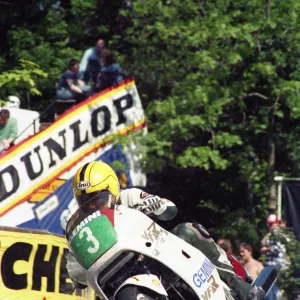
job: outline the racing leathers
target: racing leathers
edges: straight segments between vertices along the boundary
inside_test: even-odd
[[[245,300],[251,299],[256,300],[264,299],[264,292],[256,287],[251,285],[235,274],[234,269],[227,257],[225,251],[217,245],[203,226],[197,223],[183,223],[176,226],[172,231],[172,233],[198,249],[208,257],[208,258],[216,267],[222,280],[231,288],[238,299]],[[120,200],[121,204],[127,207],[139,209],[148,215],[153,214],[163,221],[167,221],[173,219],[177,213],[177,208],[174,203],[166,199],[161,198],[157,196],[149,194],[137,188],[129,188],[131,189],[122,190],[120,194]],[[73,280],[82,284],[85,284],[85,271],[75,260],[71,255],[67,255],[67,264],[69,275]]]

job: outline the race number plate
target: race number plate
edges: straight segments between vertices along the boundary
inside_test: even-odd
[[[95,218],[90,218],[88,217],[81,221],[72,232],[69,239],[69,244],[76,259],[86,270],[110,248],[117,243],[117,234],[112,224],[109,220],[105,215],[100,215]]]

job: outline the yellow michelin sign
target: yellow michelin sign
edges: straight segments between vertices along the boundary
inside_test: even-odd
[[[77,290],[73,291],[73,286],[66,269],[66,260],[64,255],[67,250],[66,240],[63,236],[55,235],[38,230],[31,230],[0,226],[0,264],[1,268],[0,277],[0,300],[81,300],[85,299],[94,300],[95,296],[94,292],[88,288],[84,290]]]

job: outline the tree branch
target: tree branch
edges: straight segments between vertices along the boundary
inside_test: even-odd
[[[268,21],[270,18],[271,9],[271,5],[270,0],[265,0],[266,6],[266,17]]]
[[[260,93],[254,92],[255,93],[251,93],[243,97],[243,99],[249,97],[257,97],[261,98],[265,100],[268,100],[268,97]]]
[[[261,46],[258,38],[256,39],[257,43],[257,47],[259,52],[261,52]]]

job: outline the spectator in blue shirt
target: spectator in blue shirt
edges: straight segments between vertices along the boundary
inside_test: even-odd
[[[79,102],[85,99],[91,95],[91,87],[86,85],[85,84],[78,76],[79,65],[79,61],[72,58],[69,62],[69,70],[64,73],[63,73],[57,87],[56,94],[57,99],[75,99]]]
[[[95,47],[90,48],[85,51],[81,60],[80,65],[79,71],[80,77],[85,81],[83,82],[88,83],[91,79],[93,83],[95,83],[98,75],[103,66],[101,59],[101,55],[103,50],[105,46],[105,42],[103,39],[99,39],[97,42]]]
[[[110,50],[106,49],[105,48],[102,52],[102,58],[103,68],[102,68],[100,73],[98,76],[96,87],[98,90],[102,90],[109,87],[119,83],[124,80],[123,79],[123,72],[121,68],[116,62],[114,54]]]

